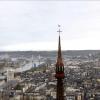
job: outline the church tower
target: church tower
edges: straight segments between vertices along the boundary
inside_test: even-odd
[[[58,55],[56,65],[56,75],[55,76],[57,80],[57,87],[56,100],[64,100],[64,89],[63,85],[64,73],[64,66],[62,58],[61,50],[61,46],[60,33],[61,32],[59,28],[59,31],[56,32],[59,32],[59,37],[58,50]],[[60,26],[59,25],[59,27],[60,27]]]

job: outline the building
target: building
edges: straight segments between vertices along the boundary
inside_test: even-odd
[[[14,80],[14,70],[12,69],[8,69],[7,72],[7,81]]]

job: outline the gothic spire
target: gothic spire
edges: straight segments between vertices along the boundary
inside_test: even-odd
[[[56,96],[56,100],[64,100],[64,88],[63,84],[64,74],[64,65],[62,60],[61,47],[60,33],[61,32],[60,29],[56,32],[59,32],[59,36],[58,49],[58,54],[56,66],[56,72],[55,76],[57,79],[57,89]],[[59,25],[58,27],[60,27]]]
[[[56,32],[59,32],[59,37],[58,50],[58,55],[57,62],[60,63],[62,62],[62,58],[61,49],[61,45],[60,34],[62,31],[60,29]],[[60,27],[59,25],[58,27]]]

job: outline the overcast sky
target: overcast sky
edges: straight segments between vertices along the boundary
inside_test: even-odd
[[[58,40],[58,35],[57,31],[58,29],[57,25],[61,23],[61,29],[63,32],[61,33],[61,37],[62,49],[65,50],[95,49],[100,49],[100,2],[98,1],[80,1],[82,2],[76,1],[70,1],[72,2],[66,1],[68,2],[62,1],[46,1],[18,1],[0,1],[0,50],[50,50],[57,50]]]

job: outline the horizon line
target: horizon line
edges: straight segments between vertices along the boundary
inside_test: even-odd
[[[0,50],[0,52],[43,52],[43,51],[47,52],[54,51],[58,51],[56,50]],[[74,49],[70,50],[72,49],[68,50],[61,50],[64,51],[100,51],[100,49],[76,49],[78,50]]]

